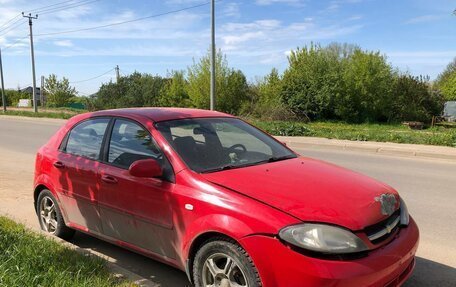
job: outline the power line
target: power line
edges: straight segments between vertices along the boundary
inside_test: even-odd
[[[50,7],[63,4],[66,3],[76,1],[74,0],[69,0],[65,1],[57,3],[54,4],[41,7],[31,10],[25,12],[28,13],[37,10],[37,11]],[[18,18],[23,14],[19,13],[18,14],[0,26],[0,28],[2,28],[6,26],[13,21]],[[20,19],[15,22],[9,25],[12,25],[22,19],[21,17]],[[1,29],[0,31],[1,33]]]
[[[85,82],[93,80],[101,77],[113,71],[116,68],[113,68],[105,72],[104,73],[94,77],[88,79],[76,81],[68,82],[71,84]]]
[[[18,14],[14,17],[7,21],[3,24],[0,26],[0,28],[2,28],[17,18],[21,16],[20,12],[19,14]]]
[[[37,37],[40,36],[47,36],[63,34],[75,33],[76,32],[86,31],[98,29],[114,26],[140,21],[152,18],[154,18],[166,15],[180,12],[197,8],[205,6],[211,3],[212,2],[206,2],[201,4],[200,4],[183,8],[169,11],[153,15],[143,17],[130,20],[103,25],[85,28],[72,30],[62,31],[58,32],[44,33],[34,35]],[[219,0],[216,2],[218,2],[223,0]]]
[[[66,0],[68,1],[64,1],[45,6],[40,7],[30,10],[25,11],[25,15],[26,14],[33,12],[33,14],[41,13],[46,14],[57,12],[61,10],[72,8],[74,8],[96,2],[101,0],[86,0],[80,1],[70,0]],[[9,28],[13,25],[20,21],[23,18],[19,18],[22,14],[20,13],[18,14],[1,25],[0,26],[0,32],[1,32]],[[69,3],[72,2],[74,3]]]
[[[18,24],[11,26],[10,26],[1,30],[2,34],[0,34],[0,36],[3,36],[7,34],[11,31],[18,27],[27,22],[26,20],[24,21],[20,21],[22,19],[18,19],[20,20],[18,21],[14,22]]]
[[[39,7],[25,12],[29,13],[33,12],[34,13],[38,13],[42,11],[40,10],[44,10],[49,8],[52,7],[57,8],[54,6],[58,6],[71,2],[73,2],[76,0],[66,0],[68,1],[64,1],[60,2],[45,6]],[[88,0],[84,0],[86,1]],[[75,3],[71,3],[73,4]]]
[[[64,10],[78,7],[90,4],[96,2],[101,1],[99,0],[88,0],[90,1],[85,0],[85,1],[76,2],[69,5],[64,6],[60,7],[56,7],[51,9],[40,11],[42,12],[36,12],[39,13],[41,15],[43,15],[58,12]]]

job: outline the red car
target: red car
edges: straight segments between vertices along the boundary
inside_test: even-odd
[[[394,189],[370,178],[324,162],[300,156],[272,137],[236,117],[222,113],[195,109],[155,108],[137,108],[95,112],[76,116],[68,121],[37,153],[34,196],[36,209],[42,229],[59,237],[70,238],[76,229],[184,270],[195,286],[267,286],[399,286],[412,274],[419,237],[417,225],[409,215],[405,204]]]

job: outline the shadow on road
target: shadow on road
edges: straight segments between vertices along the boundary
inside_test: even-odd
[[[179,270],[149,258],[116,246],[93,237],[76,231],[75,237],[69,242],[81,248],[91,249],[115,259],[117,264],[124,268],[141,276],[147,278],[163,287],[179,287],[190,286],[185,273]]]
[[[77,232],[71,243],[83,248],[89,248],[115,259],[117,264],[124,268],[141,276],[149,279],[163,287],[172,287],[189,286],[185,273],[167,265],[141,255],[137,254],[87,235]],[[426,259],[417,256],[416,261],[416,267],[413,274],[403,287],[420,287],[429,286],[450,287],[455,286],[456,278],[456,268],[455,268]]]
[[[446,287],[450,287],[455,286],[456,282],[456,268],[452,267],[419,257],[416,257],[416,266],[414,272],[408,281],[402,286],[406,287],[433,286]]]

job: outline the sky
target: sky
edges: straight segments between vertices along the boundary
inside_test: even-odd
[[[127,75],[135,71],[165,76],[173,70],[184,70],[196,60],[206,54],[210,45],[210,6],[208,0],[75,0],[71,1],[55,0],[0,0],[0,46],[2,53],[5,87],[10,88],[26,87],[32,83],[28,21],[19,14],[23,11],[39,14],[38,19],[33,20],[36,72],[38,86],[41,77],[53,73],[60,77],[67,77],[81,95],[88,95],[97,91],[101,84],[115,79],[114,66],[119,65],[121,75]],[[428,75],[433,80],[456,55],[456,4],[454,0],[275,0],[218,0],[216,4],[216,45],[226,56],[230,66],[243,71],[249,81],[254,81],[270,72],[275,67],[284,72],[288,63],[287,56],[291,50],[313,43],[325,45],[334,42],[355,44],[366,50],[380,51],[394,67],[414,75]],[[132,20],[149,16],[154,16],[141,21],[135,21],[103,28],[67,33],[63,32],[113,24]]]

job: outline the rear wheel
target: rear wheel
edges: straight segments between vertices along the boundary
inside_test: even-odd
[[[261,283],[258,272],[247,252],[234,241],[228,241],[222,238],[212,240],[203,245],[196,255],[193,266],[193,275],[196,287],[260,287]]]
[[[67,240],[72,238],[75,232],[73,229],[68,228],[65,224],[62,216],[61,211],[55,198],[49,190],[44,190],[38,195],[37,205],[36,209],[41,229],[48,233]]]

